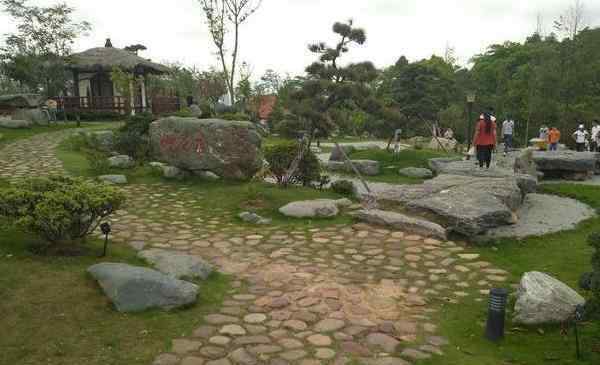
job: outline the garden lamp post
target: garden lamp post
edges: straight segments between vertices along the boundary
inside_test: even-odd
[[[107,252],[108,240],[109,235],[111,232],[111,227],[109,223],[107,222],[100,224],[100,228],[102,232],[105,236],[105,239],[103,253],[101,257],[106,257]]]
[[[472,133],[472,117],[473,107],[476,100],[476,94],[473,92],[468,92],[466,98],[468,110],[467,137],[466,135],[468,146],[468,152],[471,148],[472,138],[473,131]]]

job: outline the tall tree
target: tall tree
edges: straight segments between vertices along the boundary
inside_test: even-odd
[[[352,21],[345,23],[334,23],[333,32],[340,38],[335,45],[330,46],[323,42],[310,45],[309,50],[320,58],[306,68],[307,76],[300,88],[292,92],[290,109],[305,126],[310,138],[314,136],[316,131],[326,134],[340,124],[339,118],[346,114],[342,111],[362,111],[379,120],[394,120],[393,116],[376,97],[371,84],[378,78],[378,72],[371,62],[352,63],[345,66],[341,65],[341,57],[349,51],[351,46],[363,45],[366,41],[366,35],[363,29],[355,27]]]
[[[50,96],[65,88],[65,77],[63,64],[64,58],[70,54],[75,40],[80,36],[86,34],[91,28],[90,23],[84,21],[78,22],[73,19],[75,9],[63,3],[45,7],[29,5],[27,0],[1,0],[5,11],[17,25],[17,31],[6,36],[5,45],[0,48],[0,60],[3,71],[7,76],[17,81],[30,90],[36,92],[41,91]]]
[[[241,25],[246,22],[249,17],[257,11],[262,3],[262,0],[199,0],[206,17],[209,30],[217,51],[221,64],[223,73],[226,77],[227,86],[232,104],[236,103],[236,81],[235,83],[239,55],[240,33]],[[228,49],[231,49],[230,61],[228,63]],[[230,42],[227,36],[229,32],[233,33]]]

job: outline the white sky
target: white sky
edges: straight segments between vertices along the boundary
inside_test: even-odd
[[[352,52],[349,61],[372,60],[379,68],[392,64],[403,54],[411,60],[427,58],[433,54],[443,55],[447,43],[455,47],[460,64],[466,64],[473,55],[483,52],[488,45],[508,40],[522,41],[535,31],[537,13],[543,15],[545,32],[551,32],[553,23],[573,2],[572,0],[264,0],[263,5],[242,28],[240,58],[252,65],[254,78],[258,78],[265,70],[270,68],[282,73],[301,74],[306,66],[316,58],[306,50],[309,43],[322,40],[333,42],[331,27],[334,22],[353,18],[356,24],[367,31],[367,44]],[[103,45],[105,38],[110,37],[115,47],[123,47],[133,43],[142,43],[149,48],[140,55],[158,61],[181,62],[187,65],[195,65],[202,69],[218,64],[198,0],[65,0],[77,9],[77,18],[91,22],[93,26],[92,34],[76,42],[75,51]],[[586,25],[600,26],[600,0],[583,0],[586,11]],[[5,13],[0,13],[0,43],[6,33],[14,29],[14,25]],[[55,3],[55,0],[29,0],[33,4],[46,5]]]

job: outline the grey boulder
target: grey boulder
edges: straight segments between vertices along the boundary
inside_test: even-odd
[[[119,312],[138,312],[155,308],[170,310],[192,304],[196,301],[199,289],[197,285],[171,277],[154,270],[146,268],[117,263],[101,263],[91,267],[87,270],[98,283]]]
[[[345,161],[343,150],[348,157],[356,150],[354,146],[350,145],[339,145],[339,147],[336,146],[332,151],[329,160],[332,161],[341,162]]]
[[[279,209],[280,213],[288,217],[301,218],[329,218],[337,216],[339,213],[338,204],[335,200],[323,199],[319,199],[317,200],[292,202]]]
[[[514,321],[516,323],[527,325],[555,324],[564,322],[570,319],[574,312],[577,305],[581,305],[585,304],[585,299],[575,291],[565,284],[546,274],[539,272],[528,272],[522,277],[515,306]]]
[[[210,171],[194,171],[194,174],[204,180],[211,181],[216,181],[221,179],[218,175]]]
[[[111,157],[108,160],[110,167],[122,169],[129,169],[133,167],[134,167],[135,163],[133,159],[129,156],[125,155],[119,155]]]
[[[126,176],[122,175],[103,175],[98,177],[101,181],[108,182],[108,183],[120,185],[125,184],[128,182]]]
[[[351,160],[352,164],[361,174],[369,176],[377,176],[380,172],[380,165],[378,161],[366,160]],[[343,162],[329,161],[325,166],[328,170],[336,172],[338,171],[353,174],[354,170],[351,165],[347,162]]]
[[[31,128],[33,124],[31,121],[6,119],[0,118],[0,128],[13,129],[27,129]]]
[[[491,228],[513,224],[516,219],[514,213],[522,204],[522,194],[515,177],[492,178],[488,177],[475,177],[459,175],[441,175],[420,185],[399,185],[377,193],[378,199],[402,204],[418,214],[434,215],[437,222],[451,231],[470,236],[481,234]]]
[[[407,167],[399,170],[399,174],[403,176],[415,178],[425,179],[434,177],[433,176],[433,172],[431,170],[424,168],[411,167]]]
[[[187,175],[186,171],[176,167],[163,164],[160,168],[162,171],[163,177],[166,179],[178,179],[176,180],[184,179]]]
[[[598,158],[598,154],[590,152],[578,152],[566,150],[567,151],[561,151],[543,152],[539,151],[533,153],[533,160],[537,166],[538,170],[544,173],[545,176],[549,177],[562,178],[572,180],[585,180],[593,176],[596,170]]]
[[[159,271],[169,276],[179,279],[186,278],[206,280],[213,271],[213,267],[207,262],[198,257],[185,254],[172,252],[158,249],[150,249],[138,253],[138,257],[142,258],[153,265]]]
[[[261,216],[251,212],[243,212],[238,215],[238,216],[241,220],[247,223],[255,224],[260,225],[267,225],[272,223],[272,220],[261,217]]]
[[[221,177],[229,179],[247,180],[253,177],[262,167],[261,149],[262,139],[255,126],[249,122],[237,122],[214,119],[205,119],[170,117],[156,121],[150,125],[150,144],[153,155],[158,159],[178,168],[189,171],[211,171]]]
[[[411,217],[404,214],[394,212],[379,210],[361,210],[354,215],[361,221],[372,224],[381,225],[386,227],[424,236],[438,238],[444,240],[447,238],[447,230],[438,224],[422,219]]]

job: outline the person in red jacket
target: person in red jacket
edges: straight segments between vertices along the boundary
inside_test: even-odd
[[[490,168],[493,152],[496,148],[497,142],[497,126],[489,113],[485,113],[478,122],[476,127],[473,144],[476,148],[480,168],[486,167],[488,169]]]

